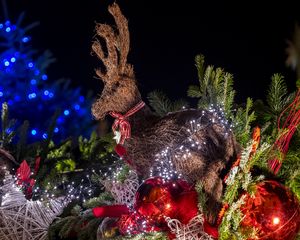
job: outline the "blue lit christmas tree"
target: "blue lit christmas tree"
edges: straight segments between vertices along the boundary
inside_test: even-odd
[[[63,139],[71,135],[85,134],[85,130],[90,128],[91,121],[90,106],[90,100],[82,95],[80,88],[72,89],[69,85],[69,81],[64,79],[55,81],[49,80],[46,72],[47,68],[54,60],[50,52],[46,51],[41,55],[31,47],[31,37],[26,33],[36,25],[35,23],[23,28],[21,27],[22,15],[15,24],[8,20],[0,24],[0,103],[7,102],[9,106],[11,117],[15,118],[21,123],[25,120],[29,120],[29,138],[31,142],[48,138],[47,131],[52,117],[59,108],[60,113],[56,121],[56,125],[54,128],[54,139]]]

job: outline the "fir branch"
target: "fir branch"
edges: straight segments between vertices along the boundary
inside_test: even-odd
[[[232,74],[228,73],[225,73],[224,76],[224,82],[223,86],[224,86],[223,90],[221,94],[222,94],[221,102],[223,102],[225,113],[228,116],[226,117],[230,117],[233,106],[235,94],[235,92],[233,89],[233,78]]]
[[[226,72],[221,68],[214,68],[214,66],[204,66],[204,56],[198,55],[195,59],[196,65],[197,71],[198,69],[199,86],[191,85],[188,89],[188,93],[187,91],[189,97],[198,98],[198,108],[206,108],[211,105],[220,106],[224,108],[225,114],[228,119],[232,118],[232,109],[235,92],[233,89],[233,78],[231,74]]]
[[[3,148],[7,148],[9,143],[12,141],[16,133],[13,129],[15,125],[16,121],[14,120],[10,120],[9,117],[9,112],[7,103],[4,102],[2,105],[1,124],[2,125],[1,132],[0,146]]]
[[[270,123],[269,128],[270,135],[274,138],[277,134],[277,125],[278,119],[280,115],[283,111],[291,102],[295,95],[295,93],[288,93],[287,86],[285,80],[283,76],[279,74],[274,74],[271,79],[271,82],[267,93],[266,100],[267,98],[266,104],[261,100],[257,100],[255,103],[255,109],[257,113],[260,117],[259,121],[264,125],[266,121]]]
[[[180,110],[185,107],[188,107],[188,103],[184,100],[182,99],[178,100],[173,103],[163,92],[157,90],[152,92],[151,91],[148,95],[148,98],[150,106],[154,109],[155,113],[160,116],[164,116],[169,113],[172,112]]]
[[[188,92],[187,93],[189,97],[196,98],[200,98],[201,96],[200,87],[195,85],[190,85],[188,89]]]
[[[106,191],[102,193],[97,197],[92,198],[83,203],[83,206],[88,209],[90,209],[99,206],[103,205],[107,205],[112,204],[114,200],[113,198],[108,191]]]
[[[293,191],[296,196],[300,199],[300,153],[297,149],[296,151],[289,151],[286,156],[278,175],[281,179],[284,179],[286,185]]]
[[[195,189],[198,195],[198,208],[199,212],[205,214],[203,215],[207,215],[207,206],[206,208],[207,201],[207,197],[205,191],[203,190],[203,186],[202,182],[198,181],[197,182],[195,186]]]
[[[276,118],[273,120],[277,120],[277,118],[286,107],[291,101],[294,94],[288,94],[287,87],[283,76],[279,74],[274,74],[271,79],[271,83],[268,92],[267,97],[267,101],[269,108],[269,114],[271,114],[273,118]]]
[[[204,55],[197,55],[195,58],[195,65],[197,69],[198,77],[200,85],[202,81],[203,81],[205,68],[204,67],[205,58]]]
[[[237,111],[234,118],[233,125],[235,135],[238,142],[243,146],[245,146],[250,139],[251,134],[250,129],[251,131],[251,123],[255,121],[256,117],[255,113],[252,109],[253,105],[253,101],[251,98],[247,98],[247,100],[245,108],[240,107]]]

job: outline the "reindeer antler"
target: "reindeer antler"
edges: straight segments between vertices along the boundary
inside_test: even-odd
[[[122,13],[118,5],[115,3],[109,7],[109,11],[114,18],[116,23],[118,32],[117,32],[110,26],[106,24],[97,24],[96,29],[97,35],[104,39],[106,41],[107,53],[106,55],[99,40],[97,40],[93,43],[92,48],[96,54],[103,63],[106,69],[105,73],[101,69],[96,70],[96,74],[105,82],[110,82],[118,80],[120,76],[134,77],[133,67],[127,63],[127,56],[129,51],[130,39],[127,20]]]

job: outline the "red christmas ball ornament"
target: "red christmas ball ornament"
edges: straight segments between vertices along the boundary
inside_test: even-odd
[[[144,232],[150,232],[159,231],[163,230],[161,229],[156,226],[151,222],[147,221],[147,217],[143,216],[137,212],[134,212],[128,215],[122,215],[120,219],[118,221],[118,228],[119,232],[123,235],[129,235],[138,234]]]
[[[197,194],[193,187],[183,180],[166,180],[160,177],[155,177],[147,180],[142,184],[137,191],[136,196],[135,209],[137,213],[146,218],[148,222],[153,223],[153,225],[162,229],[168,229],[165,221],[165,217],[175,218],[179,220],[182,224],[186,224],[194,217],[198,214],[197,201]]]
[[[258,239],[271,240],[291,240],[295,238],[300,228],[300,206],[298,201],[294,195],[283,185],[275,181],[265,181],[257,184],[257,190],[254,197],[252,197],[248,194],[245,199],[245,203],[241,208],[244,218],[242,222],[242,226],[245,231],[250,228],[254,227],[257,231]]]

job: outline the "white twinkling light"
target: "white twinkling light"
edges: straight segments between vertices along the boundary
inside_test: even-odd
[[[154,165],[150,170],[150,177],[157,176],[162,177],[166,179],[170,179],[174,177],[181,178],[182,176],[181,174],[176,172],[176,167],[174,164],[174,159],[178,159],[182,158],[186,160],[187,159],[192,156],[192,151],[198,151],[204,147],[207,143],[204,141],[200,143],[196,136],[200,130],[204,129],[211,124],[219,124],[224,130],[224,137],[227,138],[230,131],[231,133],[231,126],[225,116],[223,108],[215,107],[212,104],[207,111],[203,110],[202,115],[199,119],[194,119],[189,121],[189,126],[186,130],[189,136],[181,142],[178,146],[171,149],[167,147],[158,153],[156,157]],[[208,123],[203,124],[201,121],[203,116],[207,115],[206,114],[213,117],[210,118]]]

